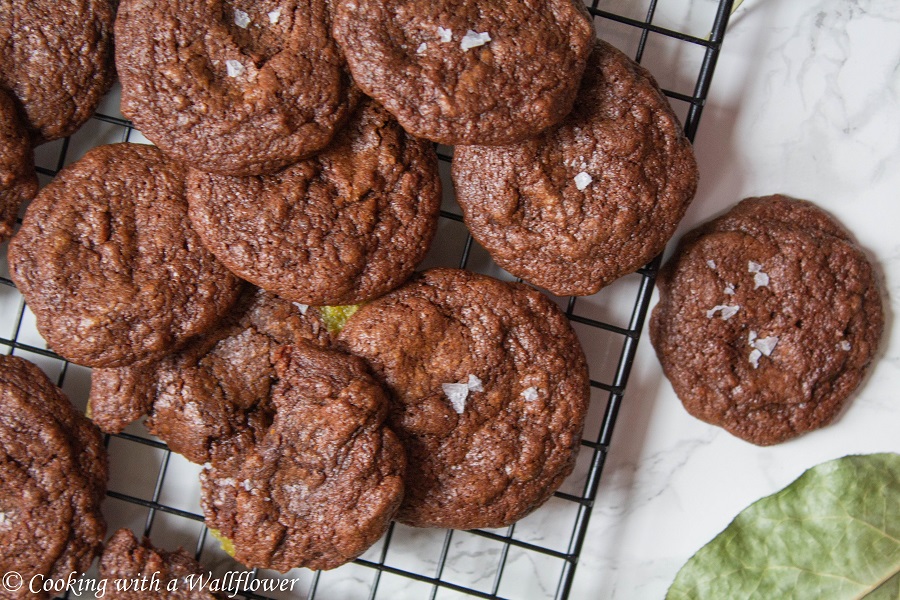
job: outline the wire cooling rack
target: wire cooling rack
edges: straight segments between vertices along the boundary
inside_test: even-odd
[[[394,523],[384,537],[361,558],[339,569],[322,573],[299,569],[283,574],[261,570],[248,571],[227,556],[205,528],[199,504],[198,468],[170,450],[138,424],[106,439],[111,459],[111,478],[104,510],[111,531],[126,526],[164,548],[188,547],[220,583],[231,584],[236,597],[271,599],[489,598],[568,599],[606,458],[645,319],[660,257],[589,298],[554,298],[567,314],[586,349],[591,370],[592,402],[576,471],[545,506],[513,526],[499,530],[458,531],[414,528]],[[598,35],[634,57],[654,73],[683,122],[688,139],[694,140],[734,0],[596,0],[589,6]],[[34,326],[34,318],[8,276],[4,245],[0,277],[0,351],[28,358],[43,368],[81,409],[87,407],[90,370],[67,362],[48,349]],[[36,159],[43,184],[93,146],[105,143],[145,140],[118,111],[118,94],[113,90],[92,120],[72,137],[39,147]],[[445,195],[438,235],[423,267],[456,266],[508,278],[466,232],[449,183],[450,148],[439,148]]]

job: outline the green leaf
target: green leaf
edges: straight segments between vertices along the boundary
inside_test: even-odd
[[[896,600],[900,599],[900,571],[890,579],[867,596],[866,595],[866,600]]]
[[[340,333],[346,324],[350,317],[358,311],[361,305],[346,305],[344,306],[323,306],[318,308],[319,313],[329,332],[333,335]]]
[[[874,454],[846,457],[821,464],[807,471],[786,488],[753,504],[740,513],[725,530],[700,550],[681,568],[667,594],[667,600],[776,599],[835,599],[897,600],[900,596],[900,454]]]

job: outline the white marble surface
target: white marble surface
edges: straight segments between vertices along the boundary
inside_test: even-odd
[[[886,328],[881,348],[867,380],[834,425],[775,447],[758,448],[688,416],[661,372],[646,335],[642,339],[573,588],[572,598],[661,599],[681,565],[748,504],[785,486],[813,464],[848,454],[900,450],[900,342],[896,318],[900,285],[900,4],[890,0],[747,0],[733,15],[696,140],[702,179],[699,192],[681,228],[681,232],[726,210],[741,198],[778,192],[814,201],[838,218],[855,234],[879,272],[885,294]]]

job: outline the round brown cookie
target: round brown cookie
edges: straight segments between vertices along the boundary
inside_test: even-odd
[[[589,295],[623,275],[638,269],[661,251],[677,227],[695,193],[698,176],[694,155],[673,111],[648,72],[608,44],[598,41],[589,59],[586,74],[572,113],[558,126],[522,143],[497,147],[460,147],[455,150],[452,168],[458,198],[467,226],[496,262],[511,273],[558,295]]]
[[[29,135],[20,123],[14,102],[8,94],[0,88],[0,243],[12,237],[19,208],[26,201],[32,199],[38,190],[38,183],[34,165],[34,157]]]
[[[200,576],[205,580],[207,572],[197,561],[181,548],[173,552],[157,549],[146,538],[140,543],[129,529],[119,529],[106,544],[99,565],[99,576],[108,582],[106,598],[110,600],[146,600],[149,592],[138,589],[119,589],[113,584],[117,580],[129,580],[142,579],[159,581],[159,589],[153,593],[153,597],[160,600],[223,600],[227,597],[225,593],[215,593],[198,585],[196,576]],[[196,577],[192,580],[187,577],[192,575]]]
[[[26,0],[3,0],[0,4],[0,47],[4,48],[0,68],[0,87],[11,91],[22,107],[27,125],[37,144],[73,134],[95,111],[101,99],[111,85],[115,76],[112,33],[115,14],[115,0]]]
[[[864,254],[847,236],[843,228],[813,204],[776,197],[752,199],[688,235],[659,275],[660,300],[651,317],[650,335],[663,369],[689,413],[758,445],[775,444],[830,423],[840,411],[847,397],[859,384],[877,348],[883,326],[881,301],[872,269]]]
[[[462,529],[504,527],[521,518],[547,500],[573,469],[589,399],[589,381],[584,353],[566,318],[550,300],[529,286],[502,282],[483,275],[452,269],[437,269],[424,272],[401,288],[365,306],[352,316],[337,340],[350,351],[366,359],[393,394],[389,423],[406,447],[409,464],[406,495],[397,520],[413,525]]]
[[[214,461],[201,477],[207,526],[220,531],[234,546],[236,559],[247,566],[285,570],[302,566],[314,569],[332,569],[359,556],[385,532],[403,494],[404,452],[394,434],[384,426],[388,403],[387,394],[369,373],[362,359],[306,343],[284,347],[278,353],[277,369],[279,378],[272,399],[276,410],[274,420],[263,438],[237,460]]]
[[[26,582],[34,578],[64,578],[72,572],[85,572],[101,548],[106,526],[99,508],[107,486],[108,462],[100,432],[83,416],[78,414],[61,391],[52,384],[37,366],[15,357],[1,356],[0,361],[0,477],[4,484],[0,491],[0,568],[5,573],[16,571]],[[49,598],[47,593],[32,593],[27,585],[19,590],[6,590],[4,598]]]
[[[248,287],[242,298],[226,319],[213,330],[195,339],[182,350],[156,361],[114,369],[96,369],[92,372],[90,401],[93,420],[106,432],[119,432],[132,421],[149,414],[148,429],[167,443],[171,449],[198,464],[210,462],[213,446],[225,444],[235,436],[248,435],[251,441],[260,438],[271,424],[274,411],[271,398],[276,380],[275,355],[281,346],[309,340],[326,347],[331,341],[326,328],[315,313],[264,291]]]
[[[594,37],[591,20],[580,0],[514,1],[486,0],[342,0],[337,7],[333,33],[346,54],[356,84],[386,107],[411,134],[445,144],[501,144],[523,140],[562,120],[571,109]]]
[[[183,345],[190,337],[208,330],[228,311],[240,292],[240,282],[203,247],[187,218],[183,168],[154,147],[136,144],[115,144],[92,149],[82,159],[67,167],[39,193],[27,210],[21,228],[9,245],[10,274],[37,318],[37,328],[55,351],[76,363],[92,366],[119,366],[163,356]]]
[[[406,280],[426,254],[437,227],[441,193],[436,154],[431,143],[409,137],[387,113],[371,101],[362,105],[347,127],[339,133],[332,145],[320,154],[269,176],[235,177],[192,171],[187,179],[191,221],[207,246],[220,260],[241,277],[288,299],[312,305],[353,305],[384,294]]]
[[[327,0],[122,0],[116,24],[117,69],[122,83],[122,110],[148,138],[172,156],[205,171],[241,175],[269,173],[324,149],[349,114],[359,94],[352,87],[342,54],[330,35],[330,11]]]

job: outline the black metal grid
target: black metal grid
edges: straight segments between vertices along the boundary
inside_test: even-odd
[[[372,599],[385,597],[434,598],[453,597],[504,598],[506,576],[511,571],[512,556],[525,557],[535,570],[550,571],[556,589],[526,582],[527,598],[543,596],[568,599],[610,445],[618,413],[621,408],[660,261],[660,256],[636,273],[640,281],[632,281],[630,313],[627,324],[618,324],[585,316],[578,309],[579,298],[558,299],[583,339],[602,335],[606,356],[616,356],[615,369],[600,379],[593,371],[591,381],[595,423],[589,423],[576,473],[553,498],[556,508],[541,508],[568,514],[564,544],[549,544],[538,523],[536,535],[517,535],[524,526],[519,523],[501,531],[429,531],[427,535],[438,556],[424,568],[412,568],[391,560],[391,549],[405,532],[393,524],[380,543],[353,564],[369,573],[365,597]],[[660,4],[679,0],[649,0],[643,19],[601,9],[601,0],[595,0],[589,8],[600,36],[610,26],[636,39],[635,59],[641,63],[651,36],[659,36],[702,50],[691,94],[664,87],[667,97],[687,110],[683,117],[687,138],[694,140],[734,0],[719,0],[712,15],[708,37],[702,37],[657,24],[655,18]],[[130,446],[134,454],[125,468],[140,469],[146,465],[138,449],[150,450],[156,457],[153,489],[118,491],[114,474],[108,497],[144,511],[143,531],[135,531],[155,539],[155,525],[162,514],[197,526],[195,554],[202,561],[209,560],[210,548],[215,548],[198,512],[181,508],[166,500],[164,491],[174,455],[165,445],[142,431],[106,437],[107,447],[113,439],[118,448],[112,459],[129,452],[119,452],[120,445]],[[9,277],[0,275],[0,289],[9,305],[11,296],[19,307],[9,316],[0,313],[0,321],[10,328],[0,336],[0,352],[12,352],[37,361],[49,372],[59,371],[55,381],[65,389],[71,365],[30,337],[20,339],[29,312]],[[492,558],[490,581],[465,582],[448,574],[455,561],[454,547],[473,543],[492,548],[474,555]],[[322,583],[323,573],[308,573],[293,595],[281,595],[277,598],[347,598],[346,590],[330,595]],[[129,141],[134,131],[129,121],[107,114],[96,114],[91,122],[118,129],[118,141]],[[50,178],[71,160],[69,138],[58,143],[55,164],[38,166],[39,173]],[[471,257],[478,247],[463,229],[456,242],[463,240],[456,264],[461,268],[473,268]],[[462,228],[462,219],[452,202],[441,211],[442,225]],[[75,403],[83,408],[88,400],[82,372],[80,389],[67,390]],[[390,592],[389,578],[401,578],[404,592]],[[242,590],[238,597],[270,599],[265,595]],[[251,580],[276,576],[252,570]],[[446,153],[438,152],[445,168],[452,158]],[[409,547],[426,552],[419,539]],[[230,569],[243,569],[234,562]]]

